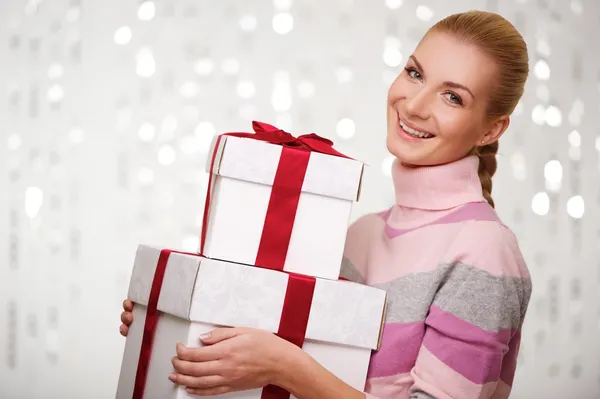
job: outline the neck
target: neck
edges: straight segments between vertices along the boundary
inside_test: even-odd
[[[392,168],[392,174],[396,196],[396,204],[405,207],[429,210],[439,210],[450,209],[471,202],[480,202],[485,201],[483,195],[478,173],[479,160],[477,156],[468,156],[457,161],[442,165],[430,166],[418,166],[406,165],[396,160]]]

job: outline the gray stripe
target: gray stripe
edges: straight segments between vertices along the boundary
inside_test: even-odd
[[[431,303],[450,313],[485,330],[497,332],[501,328],[517,328],[521,326],[531,292],[531,282],[529,278],[502,276],[494,276],[483,270],[464,264],[441,264],[433,271],[407,275],[386,283],[374,286],[384,289],[388,292],[387,322],[408,322],[423,321],[426,317]]]
[[[352,264],[348,258],[343,257],[341,268],[340,276],[351,281],[363,284],[365,284],[365,280],[356,267]]]
[[[435,397],[423,391],[419,391],[414,391],[410,393],[410,399],[436,399]]]

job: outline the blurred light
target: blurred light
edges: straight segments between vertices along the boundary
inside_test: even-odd
[[[388,47],[384,50],[383,59],[383,60],[386,65],[394,68],[399,66],[402,62],[403,57],[399,49],[392,47]]]
[[[209,58],[202,58],[195,62],[194,67],[195,72],[200,75],[209,75],[214,69],[214,62]]]
[[[537,78],[541,80],[548,80],[550,77],[550,68],[548,64],[545,60],[538,60],[534,67],[534,72]]]
[[[272,27],[275,32],[279,34],[286,34],[290,32],[293,28],[293,18],[291,14],[283,12],[285,13],[279,13],[274,16],[272,22]]]
[[[547,58],[550,57],[551,53],[551,49],[549,43],[544,39],[542,39],[538,41],[537,46],[537,52],[541,55]]]
[[[429,7],[420,5],[421,6],[418,6],[416,10],[416,17],[423,21],[428,21],[432,18],[433,14],[432,10]]]
[[[316,90],[314,83],[310,81],[306,80],[304,80],[299,83],[297,87],[298,93],[298,95],[302,98],[308,98],[314,95],[314,94]]]
[[[348,118],[343,118],[339,120],[336,126],[336,131],[338,136],[343,139],[349,139],[353,137],[355,133],[355,125],[354,121]]]
[[[240,107],[239,112],[240,117],[244,119],[253,119],[256,115],[256,109],[254,105],[250,104],[245,104]]]
[[[27,216],[31,219],[36,217],[43,203],[43,191],[37,187],[31,186],[26,189],[25,196],[25,212]]]
[[[568,117],[569,121],[570,124],[574,126],[579,126],[581,123],[582,116],[584,115],[584,104],[582,100],[578,98],[574,102],[571,108],[571,110]]]
[[[403,2],[403,0],[386,0],[385,3],[388,8],[393,10],[398,9],[402,6]]]
[[[148,122],[144,122],[140,127],[138,131],[138,135],[141,141],[148,142],[152,141],[154,139],[155,135],[155,129],[154,125]]]
[[[131,29],[127,26],[124,26],[117,29],[114,35],[114,40],[116,44],[121,45],[125,45],[129,43],[131,41],[132,37],[132,33]]]
[[[581,149],[578,147],[570,147],[568,153],[570,159],[574,161],[579,161],[581,158]]]
[[[543,84],[539,84],[537,88],[536,93],[538,99],[546,103],[549,99],[550,94],[549,90],[547,86]]]
[[[83,142],[84,140],[84,133],[82,129],[78,127],[73,127],[69,133],[69,141],[74,144],[78,144]]]
[[[275,125],[279,128],[288,132],[292,130],[293,121],[292,118],[291,114],[287,113],[283,113],[285,114],[278,115],[275,120]]]
[[[526,160],[523,154],[517,151],[511,158],[511,164],[513,168],[513,172],[514,178],[518,181],[524,181],[526,178]]]
[[[382,173],[390,178],[392,174],[392,167],[395,160],[395,156],[389,155],[382,161]]]
[[[152,20],[155,16],[156,10],[155,3],[152,1],[144,1],[144,2],[140,4],[137,15],[140,20],[144,21],[148,21]]]
[[[554,191],[558,191],[561,187],[561,183],[563,176],[563,170],[562,166],[558,160],[552,160],[547,162],[544,168],[544,176],[546,180],[546,186],[548,190]]]
[[[200,151],[207,152],[211,144],[213,139],[216,134],[216,131],[212,123],[205,121],[199,123],[195,129],[194,133],[199,145]]]
[[[183,239],[182,244],[182,250],[186,252],[197,252],[199,249],[200,240],[199,236],[195,235],[188,235]]]
[[[241,18],[239,23],[242,30],[247,32],[255,30],[257,26],[257,19],[255,16],[251,15],[246,15]]]
[[[549,212],[550,204],[550,200],[548,194],[544,192],[536,193],[532,199],[531,207],[534,213],[541,216],[545,215]]]
[[[223,72],[228,75],[232,75],[237,74],[240,68],[240,64],[238,60],[234,58],[227,58],[223,60],[221,67]]]
[[[62,65],[59,63],[53,63],[49,68],[48,73],[48,77],[53,80],[62,78],[64,73],[64,69]]]
[[[153,183],[154,179],[154,174],[153,170],[147,167],[143,167],[138,171],[137,178],[140,185],[150,185]]]
[[[53,84],[48,91],[47,96],[48,101],[53,104],[62,101],[64,97],[64,90],[62,86],[58,84]]]
[[[176,116],[172,114],[167,114],[169,115],[166,115],[162,122],[162,131],[170,135],[171,134],[177,129],[178,125],[178,121]]]
[[[582,217],[584,213],[584,199],[580,196],[572,196],[567,202],[567,213],[572,217],[578,219]]]
[[[16,134],[13,134],[8,137],[7,144],[8,149],[13,151],[18,149],[20,146],[22,142],[20,137]]]
[[[335,72],[336,78],[339,83],[347,83],[351,81],[353,77],[353,75],[352,71],[349,67],[343,66],[338,68],[337,68]]]
[[[68,23],[73,23],[79,20],[80,19],[81,11],[80,7],[74,6],[68,9],[66,13],[65,18]]]
[[[179,90],[180,95],[185,98],[192,98],[197,96],[199,92],[199,86],[196,82],[192,81],[185,81],[181,86]]]
[[[147,48],[142,48],[137,52],[136,57],[136,73],[141,77],[151,77],[155,72],[156,67],[154,58],[151,50]]]
[[[575,14],[579,15],[583,13],[583,5],[581,1],[579,0],[571,0],[570,4],[572,12]]]
[[[271,100],[272,105],[275,111],[280,112],[284,112],[288,111],[291,107],[292,103],[292,97],[290,92],[289,81],[289,75],[287,71],[279,71],[274,74],[274,85]]]
[[[159,150],[158,155],[158,162],[162,165],[171,165],[175,160],[176,156],[176,152],[171,146],[167,145],[163,145]]]
[[[550,106],[546,109],[545,114],[545,120],[548,125],[553,127],[557,127],[561,125],[562,123],[562,115],[560,109],[554,106]]]
[[[546,110],[544,106],[540,104],[538,104],[533,108],[532,113],[532,119],[535,124],[540,125],[544,125],[545,121],[545,118]]]
[[[249,80],[243,80],[238,82],[237,87],[237,93],[240,98],[248,99],[253,97],[254,96],[256,91],[255,86],[253,82]]]
[[[292,0],[274,0],[274,6],[276,9],[283,10],[288,10],[291,8],[292,4]]]
[[[576,130],[574,130],[569,134],[568,139],[568,140],[571,146],[578,147],[581,145],[581,137],[580,133]]]
[[[197,138],[195,136],[191,135],[185,135],[180,141],[180,149],[182,153],[188,154],[192,154],[198,151],[198,147],[199,147]]]
[[[600,151],[600,136],[598,136],[595,141],[595,147],[597,151]]]

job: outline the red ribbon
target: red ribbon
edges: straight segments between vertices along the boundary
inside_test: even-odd
[[[205,203],[201,236],[200,253],[204,255],[204,247],[206,239],[214,165],[222,136],[228,136],[250,138],[283,146],[282,151],[273,184],[255,264],[257,266],[277,270],[283,270],[301,191],[311,152],[317,152],[334,156],[349,158],[333,148],[333,142],[314,133],[302,135],[297,138],[290,134],[269,124],[254,121],[252,125],[255,133],[226,133],[218,136],[211,160],[208,188]]]
[[[303,347],[316,281],[314,277],[298,275],[290,273],[277,335],[299,347]],[[153,279],[148,304],[139,359],[136,374],[132,399],[143,399],[156,329],[160,315],[157,306],[170,254],[177,253],[197,256],[199,255],[164,249],[160,253]],[[268,385],[263,388],[261,399],[289,399],[290,393],[277,386]]]
[[[143,399],[151,356],[152,349],[158,321],[160,315],[157,306],[169,257],[172,252],[177,253],[198,256],[198,254],[194,254],[164,249],[160,253],[153,279],[147,309],[140,353],[136,374],[132,399]]]
[[[299,347],[302,348],[305,338],[316,281],[314,277],[290,274],[277,335]],[[261,399],[288,399],[291,393],[278,386],[272,385],[268,385],[263,388]]]

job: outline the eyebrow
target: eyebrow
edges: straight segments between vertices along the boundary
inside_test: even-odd
[[[466,91],[470,94],[473,99],[475,99],[475,97],[469,88],[461,84],[454,82],[450,81],[446,81],[442,83],[446,86],[454,88],[461,89]],[[411,55],[409,58],[413,60],[413,61],[422,72],[424,74],[425,74],[424,69],[414,55]]]

